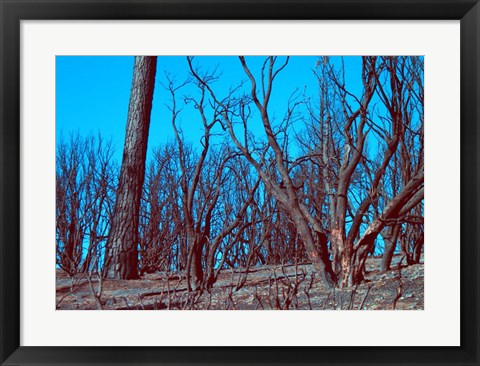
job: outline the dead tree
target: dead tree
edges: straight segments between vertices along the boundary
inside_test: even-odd
[[[320,86],[319,116],[314,118],[320,126],[322,132],[318,134],[319,147],[317,154],[318,165],[324,168],[320,172],[324,181],[325,203],[329,210],[330,245],[334,269],[341,280],[338,284],[342,287],[354,286],[363,280],[364,264],[367,256],[372,252],[374,243],[380,231],[394,219],[399,220],[399,214],[419,203],[423,192],[423,165],[418,160],[409,171],[413,172],[404,179],[397,192],[389,195],[380,195],[385,183],[390,179],[389,173],[395,156],[399,154],[409,131],[422,129],[422,125],[415,124],[411,121],[423,121],[423,111],[414,110],[423,102],[418,99],[417,92],[420,88],[411,86],[409,79],[418,73],[418,67],[410,67],[413,63],[412,58],[385,57],[387,58],[363,57],[361,79],[363,83],[363,91],[359,97],[350,92],[345,84],[343,65],[337,72],[327,59],[321,65],[321,71],[317,74]],[[375,160],[368,156],[366,147],[370,140],[378,143],[381,147]],[[384,108],[376,117],[370,105],[372,100],[383,103]],[[383,212],[378,212],[379,201],[383,202]],[[422,155],[422,150],[409,152],[415,155]]]
[[[56,231],[57,253],[57,265],[71,275],[80,272],[87,273],[94,255],[100,254],[101,246],[105,239],[110,222],[109,210],[111,209],[114,192],[116,167],[112,162],[112,149],[111,142],[104,142],[100,135],[96,136],[91,135],[83,138],[78,135],[73,135],[66,141],[61,139],[57,147],[56,168]]]
[[[251,85],[251,92],[243,97],[236,100],[231,94],[229,98],[219,99],[214,93],[207,80],[200,75],[191,67],[194,76],[209,92],[236,147],[256,170],[264,185],[265,189],[281,203],[303,241],[309,257],[314,264],[324,285],[328,287],[336,286],[336,278],[328,258],[327,237],[320,222],[313,217],[304,204],[300,202],[297,191],[293,183],[289,165],[288,156],[278,136],[279,132],[273,130],[268,111],[268,105],[272,94],[274,78],[288,65],[288,57],[281,65],[276,67],[277,57],[267,57],[262,68],[261,81],[262,98],[258,95],[257,79],[250,70],[244,57],[240,57],[240,62]],[[267,143],[263,146],[249,146],[252,142],[248,136],[248,124],[253,115],[250,105],[256,109],[256,117],[261,121]],[[244,134],[242,143],[233,126],[237,119],[243,127]],[[284,126],[288,127],[292,122],[293,112],[289,111],[286,116]],[[265,158],[269,152],[273,154],[273,159],[267,162]],[[295,104],[291,107],[295,109]]]
[[[155,78],[157,57],[136,56],[134,62],[134,67],[128,114],[123,156],[114,212],[106,248],[104,275],[109,278],[124,279],[139,279],[138,268],[138,232],[139,210],[145,171],[145,163]]]
[[[172,123],[178,150],[178,161],[180,169],[180,177],[182,224],[186,240],[184,244],[187,249],[186,275],[189,290],[197,290],[212,286],[217,276],[215,265],[219,257],[219,250],[223,245],[221,257],[223,261],[227,258],[228,253],[232,246],[225,243],[234,232],[233,237],[237,239],[243,229],[241,224],[247,208],[251,202],[258,183],[246,189],[247,197],[242,204],[234,208],[224,210],[222,224],[214,218],[219,215],[219,206],[225,195],[225,189],[228,179],[226,169],[234,173],[237,168],[230,163],[239,155],[232,151],[227,144],[222,144],[219,149],[212,149],[211,140],[212,131],[220,124],[218,108],[214,108],[211,117],[207,116],[206,86],[202,83],[196,82],[199,97],[184,96],[185,103],[192,105],[198,114],[203,130],[201,141],[202,148],[198,156],[187,145],[183,139],[181,131],[177,124],[177,118],[180,111],[177,106],[176,92],[188,82],[175,87],[173,81],[167,76],[166,90],[170,93],[171,99],[170,109],[172,116]],[[213,81],[215,76],[204,76],[209,81]],[[233,174],[234,178],[239,180],[238,175]],[[218,268],[222,267],[221,263]]]

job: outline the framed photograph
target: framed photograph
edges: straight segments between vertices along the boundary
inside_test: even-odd
[[[1,1],[1,226],[0,364],[59,364],[412,364],[479,365],[479,294],[478,207],[480,6],[476,0],[403,2],[395,1],[201,1],[47,1],[23,2]]]

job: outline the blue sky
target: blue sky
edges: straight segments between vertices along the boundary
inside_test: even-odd
[[[62,133],[65,138],[72,132],[85,136],[99,131],[106,140],[111,138],[116,148],[115,157],[120,161],[124,138],[133,66],[133,56],[56,56],[56,121],[57,141]],[[180,83],[188,76],[188,65],[185,57],[177,56],[160,56],[158,60],[155,90],[148,147],[148,151],[173,138],[170,113],[166,107],[170,100],[168,94],[160,84],[166,81],[165,72],[169,73]],[[317,85],[312,72],[319,57],[313,56],[295,56],[290,58],[289,63],[276,79],[270,105],[270,117],[282,118],[288,98],[297,87],[314,97],[318,94]],[[217,67],[221,77],[215,85],[215,90],[221,95],[227,92],[228,88],[236,86],[241,80],[247,80],[246,76],[237,57],[229,56],[205,56],[196,58],[193,62],[205,70],[212,70]],[[186,140],[197,144],[202,134],[201,123],[193,108],[184,107],[179,103],[184,109],[178,118]],[[347,86],[355,92],[361,88],[360,75],[361,57],[345,57]],[[258,76],[264,57],[247,57],[247,63]],[[191,93],[185,89],[179,92],[179,98],[183,92]],[[338,58],[333,62],[340,62]]]

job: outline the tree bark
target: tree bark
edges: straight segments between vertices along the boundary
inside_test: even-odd
[[[396,247],[397,239],[400,231],[401,225],[397,223],[397,225],[386,228],[382,230],[381,234],[384,240],[385,249],[382,257],[381,268],[381,273],[387,272],[390,268],[391,263]]]
[[[416,264],[420,263],[421,257],[424,241],[423,235],[418,239],[416,243],[415,242],[414,251],[413,262]]]
[[[206,240],[200,233],[191,232],[188,236],[190,250],[187,261],[187,273],[188,285],[190,290],[196,290],[200,288],[202,284],[203,280],[202,256],[203,250]]]
[[[135,59],[130,99],[122,164],[112,224],[108,240],[104,273],[107,278],[124,279],[134,279],[139,278],[138,271],[138,230],[140,201],[145,173],[145,161],[153,96],[157,58],[153,57],[137,56]]]
[[[316,239],[312,233],[313,230],[309,227],[308,222],[303,215],[300,209],[290,206],[288,211],[297,230],[304,243],[307,254],[319,275],[322,283],[326,289],[336,287],[337,279],[330,262],[328,258],[329,252],[328,254],[327,242],[326,238],[322,238],[323,234],[318,232]]]

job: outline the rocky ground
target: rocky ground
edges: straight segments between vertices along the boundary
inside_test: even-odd
[[[56,300],[57,310],[93,310],[97,309],[112,310],[179,310],[263,310],[277,309],[304,310],[420,310],[424,308],[424,272],[423,257],[420,264],[406,266],[399,255],[393,258],[392,270],[384,274],[379,273],[380,258],[368,258],[366,282],[354,288],[327,290],[321,286],[311,264],[306,264],[283,266],[265,266],[250,268],[248,272],[240,269],[222,271],[211,292],[188,292],[185,281],[176,274],[158,273],[145,275],[139,280],[128,281],[118,280],[99,280],[97,275],[89,277],[85,275],[71,277],[57,270]]]

